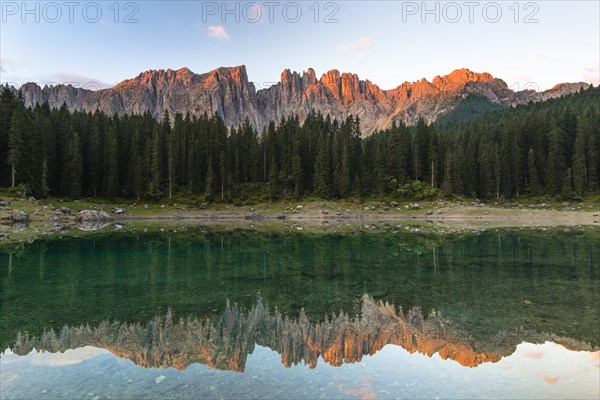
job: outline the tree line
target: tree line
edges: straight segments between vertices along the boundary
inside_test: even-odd
[[[302,124],[295,115],[270,124],[260,133],[246,121],[238,127],[228,128],[218,114],[199,116],[165,113],[159,122],[147,112],[141,115],[107,115],[101,112],[68,111],[66,105],[53,109],[46,103],[26,109],[18,93],[4,87],[0,95],[0,187],[17,187],[36,197],[54,196],[75,198],[88,197],[143,199],[170,199],[176,196],[192,196],[211,201],[260,200],[303,197],[336,198],[383,196],[410,196],[442,193],[489,199],[524,195],[582,196],[600,188],[600,89],[592,88],[559,99],[488,112],[467,120],[454,120],[441,124],[428,124],[421,120],[411,128],[401,122],[365,138],[361,137],[360,120],[356,115],[339,121],[312,110]]]

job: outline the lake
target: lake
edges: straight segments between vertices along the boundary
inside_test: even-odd
[[[593,228],[538,229],[528,230],[510,229],[438,234],[391,228],[375,232],[321,233],[191,227],[175,232],[113,232],[71,237],[40,239],[0,253],[1,346],[0,391],[1,399],[142,398],[323,398],[375,399],[410,398],[599,398],[600,387],[600,230]]]

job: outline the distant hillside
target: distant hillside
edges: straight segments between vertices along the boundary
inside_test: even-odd
[[[435,122],[437,126],[439,125],[451,122],[457,122],[467,120],[482,114],[502,109],[508,106],[491,102],[487,97],[474,94],[470,94],[464,99],[458,102],[456,106],[451,110],[438,116]]]

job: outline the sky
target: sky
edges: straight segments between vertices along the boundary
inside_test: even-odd
[[[18,86],[26,82],[49,83],[67,83],[91,89],[107,87],[151,69],[177,69],[186,67],[199,74],[223,66],[246,65],[249,78],[260,89],[279,81],[281,72],[287,68],[301,73],[312,66],[318,76],[332,69],[355,73],[362,79],[367,79],[384,89],[394,88],[403,83],[447,74],[458,68],[467,68],[477,72],[487,72],[504,80],[512,90],[532,89],[545,90],[561,82],[588,82],[598,86],[600,78],[600,1],[458,1],[454,2],[390,1],[195,1],[74,1],[26,2],[1,0],[0,5],[0,82]]]

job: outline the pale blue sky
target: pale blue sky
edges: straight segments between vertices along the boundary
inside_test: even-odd
[[[246,65],[249,77],[260,88],[278,80],[283,69],[288,68],[301,72],[312,66],[319,75],[330,69],[356,73],[385,89],[393,88],[404,82],[446,74],[457,68],[465,67],[478,72],[488,72],[503,79],[514,89],[522,89],[529,81],[544,90],[560,82],[584,81],[598,84],[600,57],[599,1],[476,2],[474,7],[465,2],[428,2],[425,6],[433,13],[423,15],[423,2],[379,1],[273,1],[269,4],[262,2],[183,1],[179,2],[144,1],[126,2],[79,2],[28,2],[26,12],[21,1],[3,1],[0,33],[1,81],[19,84],[26,82],[77,82],[80,86],[95,87],[95,81],[108,85],[133,77],[145,70],[188,67],[199,74],[221,66]],[[263,15],[255,22],[257,5]],[[132,14],[132,23],[125,23],[126,16]],[[234,12],[223,15],[224,7]],[[330,24],[324,21],[332,13]]]

